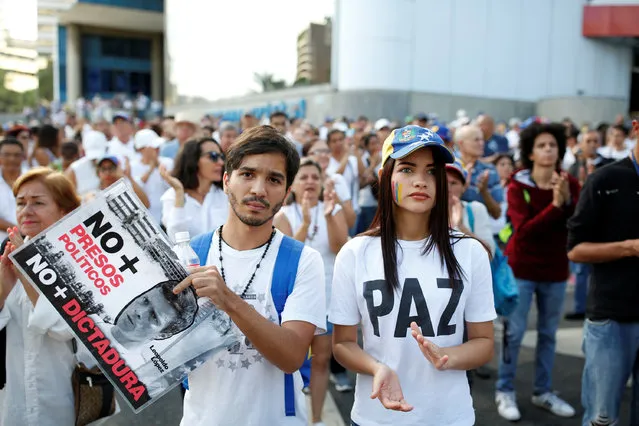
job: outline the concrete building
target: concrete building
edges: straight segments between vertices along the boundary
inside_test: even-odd
[[[69,9],[77,0],[38,0],[37,5],[37,19],[38,31],[37,50],[40,56],[47,58],[52,58],[57,53],[58,45],[58,26],[60,14]]]
[[[54,68],[56,72],[56,98],[63,102],[72,101],[81,96],[89,99],[98,93],[104,99],[120,93],[134,95],[140,91],[155,99],[163,99],[163,58],[164,4],[163,0],[79,0],[65,12],[61,14],[58,29],[58,53]]]
[[[308,28],[300,33],[297,40],[297,67],[296,82],[306,82],[311,84],[330,83],[331,67],[332,22],[329,17],[324,24],[311,23]]]
[[[326,115],[401,118],[419,111],[436,112],[445,120],[453,119],[458,109],[464,109],[471,115],[486,111],[503,120],[539,114],[558,121],[568,115],[578,122],[611,120],[618,114],[639,111],[639,0],[337,0],[332,30],[331,84],[291,89],[199,104],[172,105],[168,111],[185,111],[195,118],[205,113],[216,113],[235,118],[248,109],[263,115],[274,109],[286,109],[320,123]],[[167,41],[175,45],[187,41],[167,29]]]

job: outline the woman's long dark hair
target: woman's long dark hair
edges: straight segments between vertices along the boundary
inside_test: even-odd
[[[183,185],[184,189],[197,189],[199,185],[199,179],[197,175],[199,170],[198,166],[199,160],[202,154],[202,145],[207,142],[215,143],[222,153],[222,150],[218,142],[212,138],[203,138],[201,139],[193,140],[186,142],[177,155],[172,175],[178,179]],[[221,180],[217,182],[212,183],[222,190],[223,184]]]
[[[435,164],[436,192],[435,204],[430,214],[429,221],[430,236],[422,252],[424,255],[436,249],[440,256],[441,265],[446,267],[450,280],[456,280],[462,279],[464,273],[453,252],[451,237],[459,240],[462,236],[452,236],[449,224],[448,189],[445,164],[443,157],[438,150],[432,149]],[[397,261],[397,231],[393,211],[395,203],[393,197],[391,179],[395,163],[395,159],[389,158],[383,167],[380,182],[378,208],[370,229],[363,235],[381,237],[382,253],[385,279],[391,291],[399,288]]]

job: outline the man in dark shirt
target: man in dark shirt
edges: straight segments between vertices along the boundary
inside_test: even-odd
[[[584,185],[586,178],[596,170],[615,161],[604,158],[596,151],[601,147],[600,138],[600,134],[595,130],[590,130],[580,135],[576,162],[569,168],[568,173],[579,180],[580,185]],[[572,265],[576,280],[574,296],[574,311],[565,315],[566,320],[584,320],[585,316],[588,283],[592,266],[586,263],[574,263]]]
[[[639,143],[629,157],[606,166],[595,172],[586,180],[574,215],[568,223],[568,258],[574,262],[589,263],[593,265],[587,304],[583,348],[586,359],[582,380],[582,400],[585,409],[583,424],[610,425],[618,421],[620,405],[625,385],[630,375],[639,377],[639,321],[639,223],[639,166],[636,159],[639,155]],[[639,384],[635,380],[631,408],[631,425],[639,424]],[[635,131],[639,131],[639,124],[634,122]]]

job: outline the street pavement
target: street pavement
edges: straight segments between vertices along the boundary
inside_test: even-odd
[[[534,373],[534,351],[536,336],[536,310],[533,306],[530,313],[528,329],[519,358],[516,385],[519,405],[523,419],[516,424],[522,426],[580,426],[583,410],[580,403],[581,377],[584,361],[581,353],[582,323],[562,321],[558,335],[557,353],[553,375],[554,387],[561,397],[575,407],[578,415],[569,419],[559,418],[533,405],[530,400]],[[177,388],[149,408],[137,415],[132,412],[122,403],[122,412],[108,421],[105,426],[151,426],[178,425],[181,417],[181,394]],[[512,424],[498,416],[494,402],[494,386],[497,368],[497,355],[489,367],[492,377],[488,380],[475,378],[472,392],[476,411],[476,426],[499,426]],[[341,393],[337,392],[331,387],[331,396],[328,400],[325,409],[325,421],[328,426],[340,426],[349,424],[353,396],[353,392]],[[622,407],[620,426],[629,424],[630,389],[627,389]],[[566,297],[566,312],[571,311],[573,303],[571,286]],[[496,341],[500,340],[501,330],[496,330]]]

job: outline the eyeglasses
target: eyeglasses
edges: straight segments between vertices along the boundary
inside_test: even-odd
[[[204,153],[200,156],[209,158],[210,160],[214,162],[218,162],[220,159],[223,163],[225,161],[225,157],[224,154],[215,151],[211,151],[209,152]]]
[[[317,149],[312,151],[308,154],[313,155],[327,155],[331,153],[330,149]]]
[[[117,166],[109,166],[105,167],[101,167],[99,168],[99,172],[106,173],[113,173],[117,170]]]

